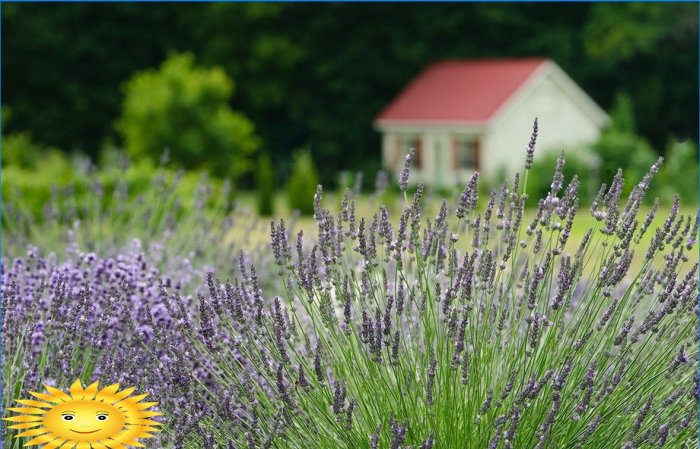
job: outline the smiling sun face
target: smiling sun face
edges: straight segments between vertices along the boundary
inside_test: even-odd
[[[20,414],[20,415],[2,419],[18,423],[8,427],[23,430],[16,437],[31,437],[24,446],[41,445],[43,449],[67,448],[86,449],[124,449],[128,446],[145,447],[136,439],[153,437],[152,432],[157,432],[161,423],[148,419],[162,414],[146,410],[158,403],[152,402],[140,402],[148,395],[129,396],[134,392],[134,387],[119,391],[119,384],[110,385],[98,391],[97,381],[84,389],[77,379],[70,388],[70,395],[58,389],[45,385],[48,394],[31,392],[29,393],[40,400],[16,400],[25,407],[7,409]]]
[[[45,414],[43,422],[47,431],[61,438],[79,441],[94,441],[114,436],[124,427],[125,421],[124,413],[118,408],[112,405],[91,401],[72,401],[55,406]]]

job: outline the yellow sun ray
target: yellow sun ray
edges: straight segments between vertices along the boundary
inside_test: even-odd
[[[95,398],[96,400],[101,401],[105,400],[105,398],[112,395],[116,392],[118,391],[120,385],[121,384],[115,383],[104,388],[98,392]]]
[[[11,407],[7,409],[7,410],[19,413],[32,414],[42,414],[42,415],[46,413],[46,410],[44,410],[36,408],[19,408]]]
[[[61,445],[66,441],[60,438],[59,438],[57,439],[52,441],[46,444],[43,448],[44,449],[55,449],[61,446]]]
[[[159,412],[148,409],[157,406],[158,402],[141,402],[148,394],[131,395],[135,390],[134,386],[119,391],[119,384],[114,384],[100,390],[98,382],[94,382],[86,387],[77,379],[67,390],[70,394],[45,384],[46,393],[28,392],[33,396],[45,402],[20,399],[16,402],[26,407],[10,407],[8,410],[18,414],[1,419],[14,423],[7,428],[18,430],[16,437],[32,438],[24,446],[40,446],[44,449],[128,449],[127,447],[145,447],[138,439],[154,438],[153,433],[159,432],[163,424],[150,418],[163,415]]]
[[[29,393],[39,399],[56,404],[62,403],[63,401],[53,396],[53,395],[35,392],[29,392]]]
[[[145,403],[141,403],[135,404],[136,409],[139,410],[145,410],[149,408],[158,404],[157,402],[143,402]]]
[[[38,422],[33,422],[18,424],[8,426],[8,428],[13,429],[24,429],[38,426],[42,424],[41,422],[37,421]],[[9,419],[3,418],[3,420],[7,420]]]
[[[130,402],[135,403],[139,402],[148,396],[148,393],[130,397],[125,399],[125,401],[129,401]]]
[[[31,400],[24,400],[20,399],[15,401],[17,402],[17,403],[28,406],[32,407],[43,408],[48,408],[52,407],[52,405],[48,403],[39,401]]]
[[[113,396],[118,399],[116,401],[120,401],[128,396],[129,396],[135,391],[135,387],[130,387],[126,389],[116,393]]]
[[[72,398],[67,394],[59,389],[56,388],[49,385],[44,385],[47,391],[54,397],[58,399],[63,402],[70,401]]]
[[[44,418],[36,416],[20,415],[22,416],[15,416],[7,418],[3,418],[3,420],[18,422],[23,422],[40,421]]]
[[[89,385],[86,389],[85,387],[84,399],[94,399],[98,391],[98,383],[97,381]]]
[[[84,397],[85,391],[83,388],[80,380],[76,380],[70,387],[69,391],[70,391],[73,400],[82,400]]]
[[[48,430],[44,428],[40,428],[36,429],[33,429],[22,432],[16,435],[16,437],[32,437],[44,434],[48,432]]]
[[[37,437],[25,443],[26,446],[37,445],[48,443],[56,439],[55,435],[51,433],[47,434],[45,434]]]
[[[158,412],[148,411],[144,411],[140,413],[140,416],[145,417],[151,417],[162,416],[162,413]]]
[[[135,425],[131,425],[127,424],[129,430],[136,430],[146,432],[156,432],[160,430],[154,427],[148,426]]]
[[[164,424],[162,423],[157,421],[146,419],[136,419],[132,421],[128,421],[127,424],[146,425],[150,425],[152,426],[157,425],[159,426]]]
[[[116,441],[112,440],[108,440],[103,442],[108,448],[113,449],[128,449],[127,447]]]

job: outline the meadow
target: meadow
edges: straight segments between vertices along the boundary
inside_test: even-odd
[[[255,214],[255,193],[245,192],[238,196],[238,205],[248,224],[244,232],[232,230],[228,239],[233,246],[252,253],[258,252],[268,244],[270,233],[269,227],[272,217],[262,217]],[[386,194],[380,197],[374,193],[370,194],[354,193],[353,197],[356,203],[357,215],[370,218],[374,211],[378,210],[380,205],[384,205],[388,210],[394,212],[391,217],[392,226],[398,225],[399,215],[395,212],[400,211],[403,197],[392,193]],[[301,231],[306,235],[313,235],[317,225],[313,217],[302,216],[290,209],[283,193],[275,196],[274,210],[278,211],[274,218],[283,218],[291,225],[289,231],[292,236]],[[595,227],[596,220],[587,207],[576,212],[566,248],[572,252],[576,249],[585,235],[587,230]],[[447,195],[443,192],[432,192],[428,194],[431,198],[425,202],[424,209],[426,216],[434,216],[438,213],[441,199],[455,200],[459,192],[455,191]],[[659,205],[648,227],[653,228],[661,226],[670,212],[671,205]],[[336,213],[342,204],[342,192],[329,192],[324,195],[324,204]],[[694,217],[698,212],[690,204],[680,204],[679,215]],[[537,214],[537,209],[532,207],[524,209],[523,222],[530,223]],[[646,217],[654,207],[648,202],[639,206],[639,216]],[[640,239],[640,247],[647,247],[651,242],[654,234],[646,233]],[[687,254],[690,263],[697,263],[699,254],[696,250]],[[633,271],[640,268],[642,260],[634,257],[631,262]],[[478,209],[483,212],[485,199],[482,197]]]
[[[253,197],[240,194],[233,205],[205,180],[190,199],[180,196],[177,178],[155,178],[141,196],[117,195],[106,208],[97,185],[80,205],[58,191],[39,222],[23,215],[21,205],[3,206],[3,410],[26,391],[41,391],[43,383],[66,390],[76,378],[105,385],[115,382],[149,392],[162,414],[163,431],[144,445],[163,448],[526,448],[689,448],[698,446],[697,211],[676,198],[670,207],[657,209],[644,198],[661,161],[624,198],[622,171],[607,183],[590,208],[578,207],[579,179],[563,179],[563,157],[552,170],[551,190],[535,210],[524,207],[532,153],[528,151],[523,172],[487,194],[480,192],[478,174],[446,199],[422,185],[410,185],[409,159],[396,192],[325,192],[318,186],[312,217],[299,217],[280,206],[277,218],[258,217],[252,210]],[[16,449],[29,440],[3,425],[3,445]],[[178,213],[178,202],[189,202],[187,213]]]

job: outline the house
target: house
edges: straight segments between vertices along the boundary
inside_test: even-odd
[[[610,119],[606,113],[553,61],[542,58],[512,59],[460,60],[439,62],[430,66],[403,90],[375,119],[374,125],[382,134],[382,155],[384,167],[398,177],[406,154],[412,148],[416,149],[412,180],[426,182],[441,188],[465,183],[474,170],[487,179],[521,170],[534,119],[538,117],[539,129],[536,154],[548,150],[581,150],[581,144],[593,142]]]

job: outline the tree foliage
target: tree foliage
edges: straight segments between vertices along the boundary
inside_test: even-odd
[[[242,114],[232,111],[227,102],[233,93],[233,82],[222,69],[195,67],[192,54],[176,54],[167,59],[158,70],[147,70],[136,74],[124,85],[125,96],[122,115],[116,126],[123,136],[127,151],[136,159],[147,157],[157,162],[166,149],[175,163],[190,168],[205,168],[218,176],[230,176],[235,180],[251,168],[250,157],[259,147],[259,139],[255,136],[253,124]]]
[[[3,106],[12,105],[13,116],[9,131],[28,130],[39,143],[70,151],[79,150],[96,158],[103,140],[117,138],[112,123],[120,112],[122,97],[120,87],[134,72],[158,65],[170,51],[187,50],[191,39],[184,29],[185,10],[175,5],[164,4],[150,9],[139,3],[75,3],[53,4],[28,3],[2,6],[2,80]],[[196,8],[188,8],[189,14],[197,14]]]
[[[42,144],[95,152],[101,140],[114,136],[110,125],[119,113],[121,94],[117,86],[136,71],[157,65],[172,50],[193,52],[203,64],[221,66],[241,88],[230,105],[249,116],[274,161],[277,175],[288,173],[292,149],[310,143],[325,182],[332,183],[338,169],[362,170],[370,178],[380,162],[380,138],[371,123],[384,106],[431,61],[453,58],[527,56],[548,56],[554,60],[606,110],[613,104],[617,91],[626,91],[632,99],[638,133],[660,152],[665,148],[669,137],[695,137],[698,133],[698,39],[698,5],[690,3],[563,3],[546,5],[531,3],[412,4],[408,5],[330,3],[325,5],[234,3],[144,5],[136,4],[7,4],[2,11],[3,90],[6,102],[17,112],[11,130],[28,130]]]

